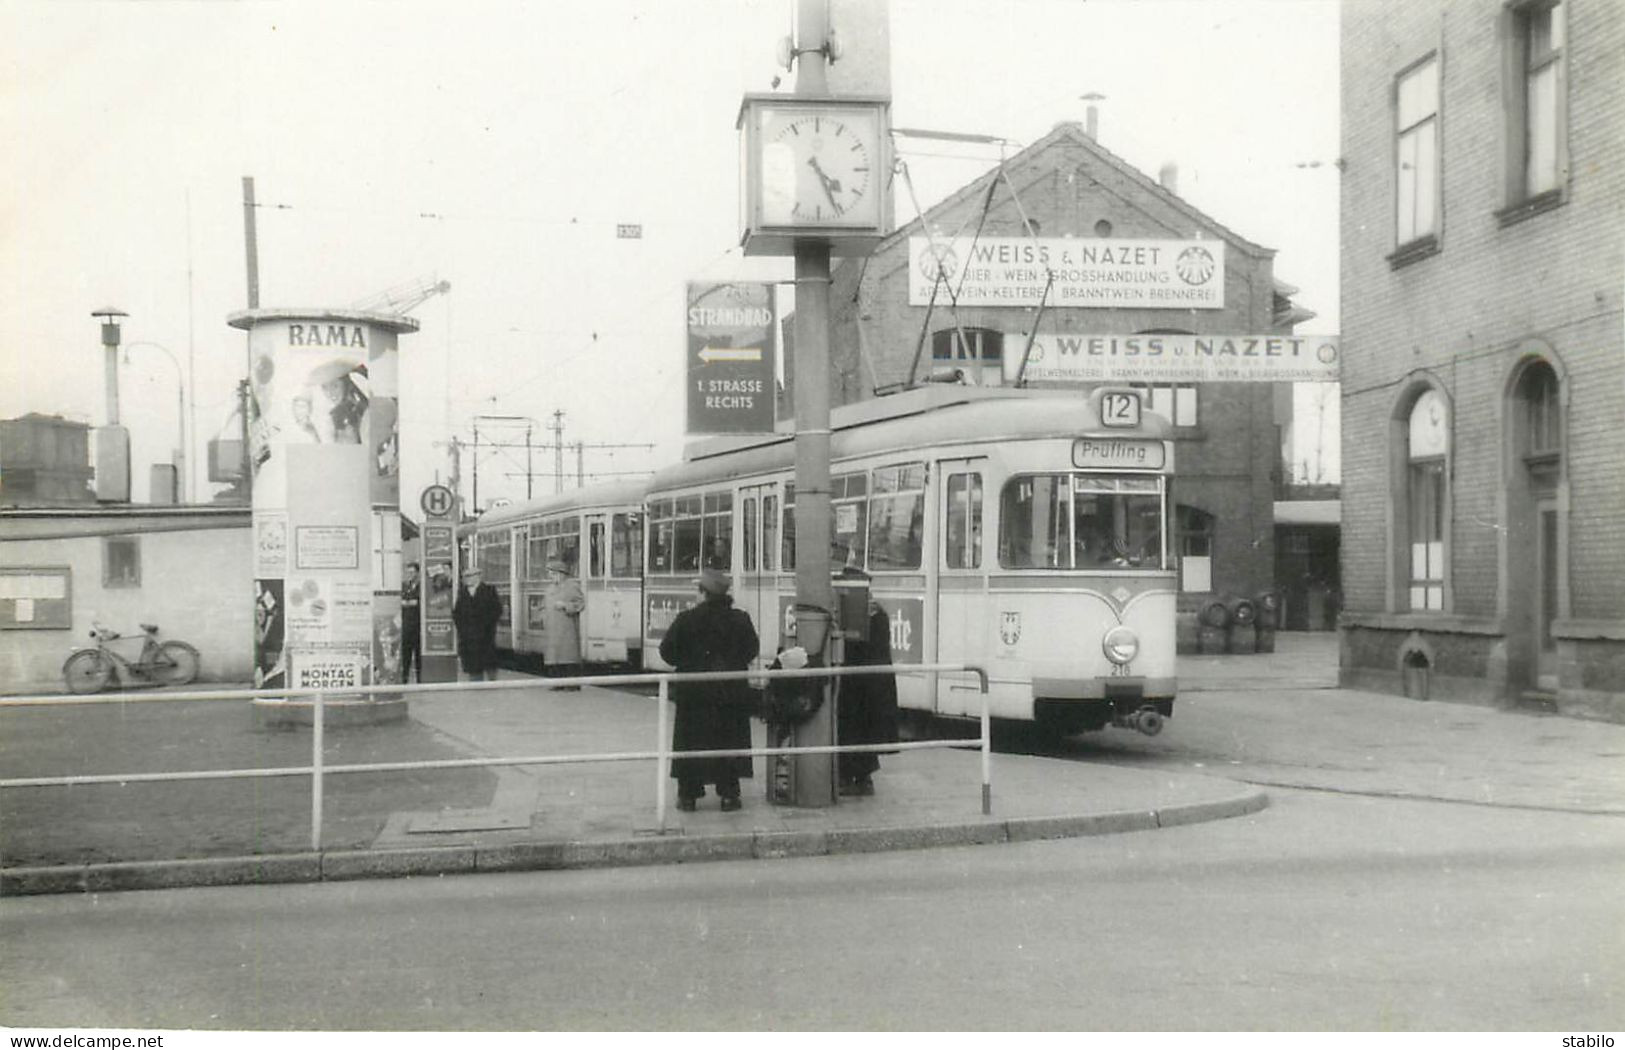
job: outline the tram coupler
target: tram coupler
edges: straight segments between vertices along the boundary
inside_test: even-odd
[[[1144,706],[1130,713],[1116,716],[1112,721],[1115,726],[1134,729],[1148,736],[1154,736],[1160,733],[1165,721],[1163,715],[1153,706]]]

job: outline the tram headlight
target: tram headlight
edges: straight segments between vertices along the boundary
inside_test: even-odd
[[[1140,642],[1137,634],[1127,626],[1120,625],[1107,632],[1102,641],[1102,648],[1105,656],[1115,665],[1124,666],[1130,663],[1138,653]]]

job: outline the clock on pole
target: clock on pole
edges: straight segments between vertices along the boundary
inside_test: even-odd
[[[887,231],[889,212],[886,201],[892,161],[888,99],[864,97],[830,97],[746,94],[740,111],[742,195],[742,242],[746,255],[792,255],[796,238],[826,239],[834,254],[866,254]]]

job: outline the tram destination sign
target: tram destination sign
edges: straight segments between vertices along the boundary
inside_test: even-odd
[[[1336,335],[1128,335],[1042,334],[1035,337],[1023,372],[1020,352],[1026,343],[1026,335],[1014,334],[1006,336],[1003,366],[1007,381],[1014,381],[1019,373],[1026,383],[1175,382],[1332,382],[1340,377],[1340,337]]]
[[[772,289],[767,283],[690,283],[687,292],[687,433],[692,435],[773,433],[775,425],[775,314]]]

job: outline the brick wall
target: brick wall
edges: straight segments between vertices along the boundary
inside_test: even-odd
[[[1342,21],[1343,189],[1342,209],[1344,606],[1352,615],[1394,614],[1388,600],[1391,421],[1412,377],[1425,370],[1449,393],[1453,414],[1449,582],[1456,616],[1492,623],[1532,595],[1508,593],[1509,561],[1526,555],[1511,545],[1507,477],[1524,467],[1509,451],[1507,390],[1519,364],[1532,351],[1547,357],[1557,370],[1566,402],[1567,558],[1561,572],[1569,602],[1560,619],[1621,621],[1625,603],[1625,429],[1619,425],[1625,341],[1622,337],[1621,292],[1625,284],[1625,136],[1625,26],[1616,3],[1568,2],[1568,133],[1570,170],[1566,203],[1506,224],[1495,214],[1507,204],[1504,152],[1507,118],[1503,101],[1503,4],[1490,0],[1366,0],[1344,5]],[[1394,249],[1394,138],[1392,98],[1396,74],[1435,49],[1441,58],[1442,217],[1438,252],[1394,268],[1387,257]]]

